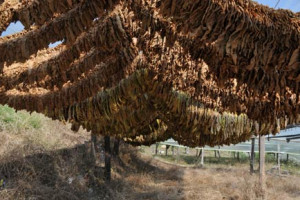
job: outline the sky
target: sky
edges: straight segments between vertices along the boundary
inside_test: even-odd
[[[295,12],[300,12],[300,0],[280,0],[276,8],[290,9],[291,10]],[[254,0],[262,4],[267,5],[270,7],[274,8],[276,5],[278,1],[279,0]]]

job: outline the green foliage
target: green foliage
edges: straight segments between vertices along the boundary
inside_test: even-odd
[[[296,163],[295,161],[290,159],[289,161],[285,161],[281,163],[282,170],[285,170],[291,172],[293,174],[300,175],[300,165],[297,161]]]
[[[16,133],[20,133],[20,131],[29,130],[36,130],[41,128],[42,126],[42,121],[43,116],[39,114],[35,113],[30,114],[27,112],[23,111],[15,112],[15,110],[7,106],[0,106],[0,130],[2,130]]]

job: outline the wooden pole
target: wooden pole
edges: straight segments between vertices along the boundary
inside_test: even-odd
[[[119,154],[119,146],[120,140],[119,139],[115,139],[114,141],[113,154],[116,158]]]
[[[155,155],[159,154],[158,153],[158,151],[159,143],[156,143],[155,150]]]
[[[265,136],[260,136],[259,139],[259,150],[260,160],[259,167],[260,165],[259,170],[260,174],[259,179],[261,189],[264,195],[265,187]]]
[[[91,157],[94,164],[96,164],[96,150],[95,148],[97,143],[97,139],[96,134],[92,133],[91,134]]]
[[[201,151],[201,165],[203,168],[204,164],[204,148],[202,148]]]
[[[105,136],[104,139],[105,156],[105,179],[106,181],[110,181],[111,179],[111,153],[110,142],[110,138],[109,136]]]
[[[281,157],[280,150],[280,145],[281,144],[277,143],[277,152],[278,156],[277,158],[278,172],[280,175],[281,171],[281,165],[280,161]]]
[[[172,156],[174,156],[174,146],[171,147],[172,152]]]
[[[255,140],[254,136],[251,140],[251,148],[250,163],[250,173],[252,174],[254,173],[254,169],[255,155]]]
[[[185,149],[185,154],[188,154],[189,150],[189,148],[187,146]]]
[[[179,160],[180,156],[180,147],[177,147],[177,153],[176,160],[176,164]]]
[[[171,145],[166,145],[166,150],[165,154],[167,157],[168,153],[168,150],[170,146]]]

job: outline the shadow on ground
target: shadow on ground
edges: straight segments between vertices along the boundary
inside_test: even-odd
[[[176,168],[166,168],[155,163],[150,159],[141,158],[133,148],[127,146],[123,147],[119,158],[112,159],[112,181],[109,183],[103,181],[103,168],[98,164],[94,165],[89,152],[89,144],[75,146],[74,148],[48,152],[38,152],[28,156],[23,156],[19,154],[13,155],[0,159],[0,178],[4,179],[6,184],[4,188],[0,189],[0,199],[70,199],[74,200],[79,199],[182,199],[183,190],[179,188],[183,172]]]

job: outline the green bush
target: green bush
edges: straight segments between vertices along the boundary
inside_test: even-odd
[[[43,116],[39,114],[35,113],[31,114],[25,111],[23,111],[15,112],[15,110],[7,106],[1,106],[0,104],[0,130],[2,130],[19,133],[20,131],[34,129],[40,129],[42,126],[42,120]]]

